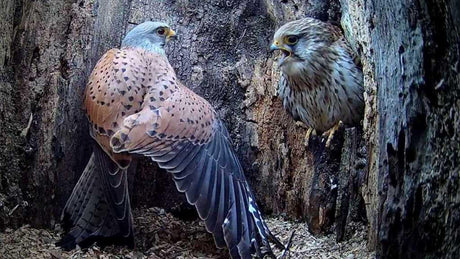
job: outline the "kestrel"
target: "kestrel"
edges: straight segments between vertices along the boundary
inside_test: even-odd
[[[279,61],[279,66],[282,72],[279,83],[279,95],[283,100],[284,107],[294,118],[306,124],[309,128],[307,135],[307,142],[312,130],[323,132],[329,136],[325,146],[329,147],[334,131],[338,129],[342,122],[347,125],[358,125],[363,116],[364,103],[363,98],[363,76],[358,59],[344,37],[340,28],[313,18],[305,18],[287,23],[278,29],[275,34],[271,50],[279,50],[283,53]]]
[[[58,244],[70,250],[77,244],[85,247],[96,240],[133,244],[133,225],[127,181],[127,171],[135,154],[139,154],[150,158],[171,174],[178,190],[185,193],[188,202],[196,207],[200,218],[205,221],[207,231],[213,234],[217,248],[227,246],[232,258],[251,258],[251,254],[261,257],[265,254],[272,255],[269,240],[279,246],[284,247],[271,233],[261,215],[250,187],[245,178],[242,167],[235,154],[226,128],[209,103],[180,83],[162,48],[175,33],[167,24],[158,22],[145,22],[132,29],[126,36],[120,49],[112,49],[105,53],[93,70],[86,87],[84,105],[90,125],[90,134],[97,144],[85,169],[68,200],[63,212],[64,227],[68,234]]]

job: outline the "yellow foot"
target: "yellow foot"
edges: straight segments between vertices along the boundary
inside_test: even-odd
[[[336,131],[340,128],[342,127],[343,123],[344,122],[340,121],[330,129],[323,133],[322,135],[323,137],[327,137],[326,146],[326,148],[329,148],[332,140]]]
[[[305,136],[305,147],[308,147],[309,143],[309,140],[312,135],[316,136],[315,135],[317,134],[315,129],[314,129],[310,127],[310,129],[309,127]]]

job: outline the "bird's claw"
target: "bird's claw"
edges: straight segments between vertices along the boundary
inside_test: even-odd
[[[305,135],[305,147],[308,147],[309,146],[309,142],[311,135],[316,136],[317,134],[316,130],[310,127],[309,129],[308,127],[307,133]]]
[[[323,133],[322,136],[323,137],[327,137],[327,139],[325,147],[328,148],[330,147],[332,140],[334,137],[335,132],[343,126],[343,122],[341,121],[340,121],[330,129]]]

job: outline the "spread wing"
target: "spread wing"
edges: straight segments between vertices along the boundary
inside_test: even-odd
[[[227,246],[233,258],[250,258],[251,254],[271,253],[268,238],[283,246],[270,232],[261,216],[253,194],[246,180],[241,166],[232,148],[227,130],[218,118],[209,103],[178,82],[175,73],[164,56],[150,53],[137,49],[115,49],[110,51],[103,57],[94,70],[86,91],[85,107],[92,126],[91,131],[93,136],[99,144],[122,169],[128,165],[132,154],[140,154],[150,157],[163,168],[172,173],[177,189],[185,194],[189,203],[195,205],[199,215],[206,223],[206,229],[214,234],[217,247]]]
[[[205,221],[207,230],[214,234],[216,245],[221,248],[227,245],[233,258],[249,258],[256,252],[259,256],[265,253],[271,253],[268,238],[276,241],[278,245],[282,246],[270,232],[261,216],[253,194],[244,176],[243,170],[232,148],[228,133],[221,121],[216,118],[214,110],[206,101],[181,85],[176,84],[178,88],[169,97],[157,106],[145,104],[141,111],[126,118],[122,128],[114,134],[111,140],[112,149],[116,152],[123,152],[136,153],[150,157],[162,167],[172,173],[177,188],[180,192],[185,192],[188,202],[195,206],[201,219]]]

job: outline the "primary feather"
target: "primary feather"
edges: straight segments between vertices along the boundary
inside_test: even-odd
[[[245,178],[243,170],[233,150],[228,133],[223,123],[217,118],[216,113],[209,103],[179,82],[164,53],[163,46],[174,32],[166,24],[150,22],[137,26],[126,36],[121,49],[110,49],[100,60],[92,72],[85,93],[85,107],[91,126],[90,133],[98,144],[97,148],[100,159],[90,159],[91,167],[83,175],[64,210],[64,219],[68,221],[70,229],[66,240],[73,240],[73,244],[83,242],[93,237],[132,236],[132,217],[130,213],[128,192],[119,186],[127,186],[126,171],[134,154],[139,154],[149,157],[173,175],[177,189],[185,194],[189,203],[195,205],[201,219],[205,221],[207,230],[213,234],[218,247],[228,246],[232,258],[249,258],[254,255],[272,254],[268,240],[273,240],[277,245],[283,246],[270,232],[260,213],[253,194]],[[80,200],[92,199],[92,187],[100,190],[99,198],[108,204],[102,211],[93,211],[94,206]],[[105,231],[104,225],[109,224],[119,225],[120,231]],[[101,227],[96,232],[92,226],[93,214],[102,219],[96,222]],[[97,182],[89,179],[96,176],[105,179]],[[114,181],[115,177],[122,181]],[[86,194],[75,195],[82,192]]]

